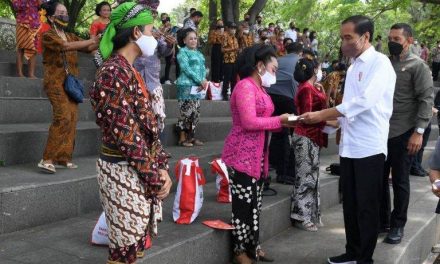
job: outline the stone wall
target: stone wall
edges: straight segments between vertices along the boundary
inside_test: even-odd
[[[6,19],[4,18],[0,18],[0,50],[15,50],[16,48],[16,38],[15,34],[16,24],[15,20]]]

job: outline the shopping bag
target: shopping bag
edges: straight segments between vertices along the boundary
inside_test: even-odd
[[[108,229],[104,212],[100,215],[100,216],[93,230],[92,235],[91,243],[94,245],[109,245],[108,233]]]
[[[190,224],[196,219],[199,214],[203,204],[203,187],[206,181],[202,170],[199,165],[199,161],[197,157],[189,157],[181,160],[176,164],[175,173],[178,183],[173,208],[173,218],[176,223],[181,224]]]
[[[220,159],[216,159],[211,162],[211,171],[216,177],[217,199],[218,202],[225,203],[231,203],[232,201],[232,197],[231,193],[230,182],[227,168],[224,162]]]
[[[223,83],[219,83],[209,82],[207,96],[208,100],[219,101],[223,100],[222,91]]]

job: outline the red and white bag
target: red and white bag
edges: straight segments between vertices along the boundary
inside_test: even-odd
[[[189,224],[193,222],[199,214],[203,204],[203,185],[205,185],[205,178],[201,169],[198,158],[195,157],[185,158],[176,163],[175,172],[178,184],[173,207],[173,218],[176,223],[181,224]]]
[[[216,175],[217,198],[217,201],[223,203],[231,203],[232,201],[232,197],[231,193],[230,182],[227,168],[225,163],[219,158],[214,160],[211,163],[211,172]]]
[[[220,83],[209,82],[208,89],[208,94],[207,96],[208,100],[219,101],[223,100],[222,91],[223,84],[222,82]]]
[[[93,230],[92,235],[91,243],[94,245],[109,245],[108,233],[108,229],[104,212],[100,215],[100,216]]]

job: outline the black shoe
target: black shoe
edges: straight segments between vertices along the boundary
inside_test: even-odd
[[[402,227],[398,228],[391,228],[391,229],[387,236],[384,240],[384,243],[393,244],[397,244],[401,243],[402,239],[404,235],[404,228]]]
[[[410,175],[419,177],[423,177],[428,176],[428,173],[427,172],[423,170],[424,171],[420,170],[415,170],[411,169],[410,174]]]
[[[327,260],[329,264],[355,264],[357,263],[355,259],[347,254],[341,254],[343,255],[328,258],[328,260]]]

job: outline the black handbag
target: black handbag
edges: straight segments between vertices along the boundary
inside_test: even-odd
[[[340,164],[338,163],[334,163],[330,164],[330,166],[326,168],[326,172],[327,172],[333,175],[340,175]]]
[[[64,89],[70,99],[77,103],[83,103],[84,97],[84,86],[82,82],[77,78],[74,75],[70,74],[67,63],[67,59],[65,53],[66,52],[62,52],[64,67],[66,73],[66,77],[64,83]]]

